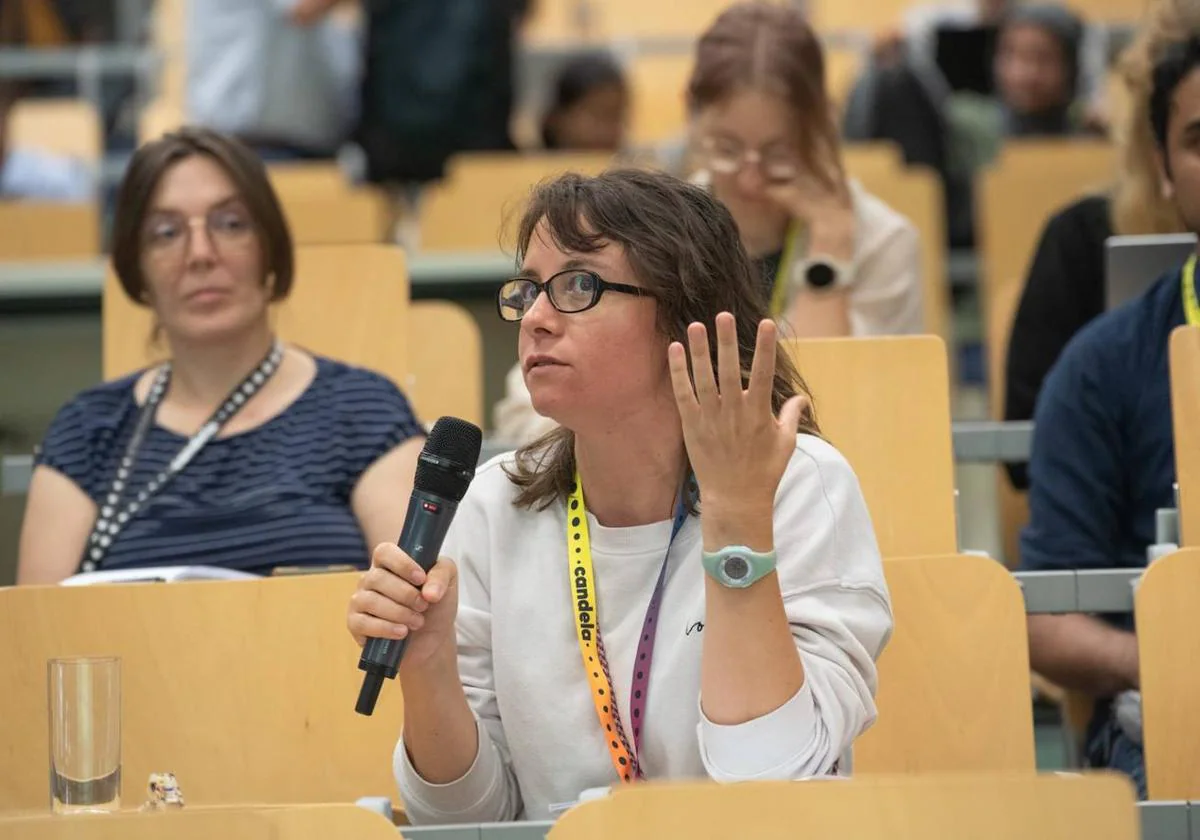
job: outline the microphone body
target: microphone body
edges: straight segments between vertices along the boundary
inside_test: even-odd
[[[410,499],[406,517],[398,545],[428,573],[436,563],[445,537],[457,509],[457,503],[415,489]],[[407,639],[372,638],[367,641],[360,660],[360,669],[367,671],[371,669],[377,670],[388,680],[396,677]]]
[[[415,480],[398,546],[427,572],[436,564],[445,538],[461,500],[473,476],[480,452],[482,433],[475,425],[446,416],[436,423],[418,461]],[[407,640],[371,638],[364,645],[358,666],[365,674],[355,710],[362,715],[372,715],[384,679],[394,679],[397,675]]]

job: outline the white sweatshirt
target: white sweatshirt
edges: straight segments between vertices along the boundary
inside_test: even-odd
[[[671,548],[642,734],[642,765],[648,779],[710,778],[720,781],[797,778],[825,774],[875,717],[876,660],[891,633],[892,617],[880,556],[865,503],[851,467],[831,445],[817,438],[801,434],[776,496],[774,527],[780,587],[806,678],[799,692],[774,712],[737,726],[716,725],[700,712],[700,677],[705,611],[700,522],[689,518]],[[427,783],[414,771],[401,737],[394,754],[394,769],[407,814],[413,824],[489,822],[552,818],[555,807],[574,802],[582,791],[618,782],[583,671],[574,623],[566,546],[565,505],[559,502],[538,513],[513,506],[515,490],[502,469],[511,453],[481,466],[459,509],[443,550],[459,567],[458,653],[461,679],[479,726],[479,752],[463,778],[442,786]],[[603,528],[589,515],[600,627],[625,727],[629,726],[627,706],[638,634],[670,535],[670,521],[629,528]]]

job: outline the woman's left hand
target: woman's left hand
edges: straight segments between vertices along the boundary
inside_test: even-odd
[[[734,316],[724,311],[716,317],[717,371],[714,376],[707,331],[704,324],[692,323],[688,329],[688,349],[674,341],[669,348],[669,364],[677,407],[681,418],[685,444],[705,509],[772,511],[776,490],[795,448],[799,421],[808,407],[808,399],[800,394],[788,400],[776,418],[772,406],[778,328],[772,320],[763,320],[758,327],[756,346],[747,385],[744,389]],[[694,378],[689,376],[686,353],[690,352]]]

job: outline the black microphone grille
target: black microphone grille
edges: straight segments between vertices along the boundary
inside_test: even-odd
[[[415,490],[431,493],[458,502],[464,496],[472,478],[479,459],[482,445],[482,431],[478,426],[458,418],[446,416],[436,421],[425,444],[417,465],[414,484]]]

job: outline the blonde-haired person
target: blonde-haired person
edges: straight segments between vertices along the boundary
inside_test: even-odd
[[[1163,193],[1149,114],[1154,63],[1166,47],[1200,30],[1200,7],[1191,0],[1158,0],[1151,6],[1141,31],[1120,58],[1119,70],[1128,101],[1114,133],[1120,150],[1115,181],[1107,191],[1081,197],[1050,218],[1044,228],[1027,277],[1012,328],[1007,355],[1005,393],[1005,419],[1017,421],[1030,420],[1044,380],[1072,335],[1105,310],[1104,245],[1109,236],[1181,232],[1185,229],[1174,205]],[[1008,465],[1012,483],[1019,489],[1029,488],[1025,463]]]

